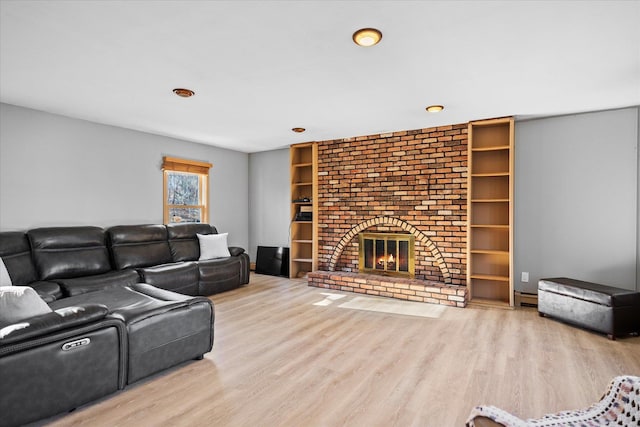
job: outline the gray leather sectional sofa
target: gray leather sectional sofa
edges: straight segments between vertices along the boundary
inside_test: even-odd
[[[249,258],[242,248],[229,248],[230,257],[201,260],[197,234],[216,234],[216,228],[206,224],[181,224],[177,225],[126,225],[104,229],[97,227],[55,227],[34,229],[26,232],[0,232],[0,253],[13,284],[32,287],[52,311],[22,320],[20,326],[0,324],[0,426],[20,425],[67,411],[123,388],[127,385],[182,362],[200,358],[212,348],[214,335],[214,309],[212,301],[202,296],[236,288],[249,282]]]

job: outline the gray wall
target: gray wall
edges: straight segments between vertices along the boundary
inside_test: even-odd
[[[629,289],[637,288],[640,275],[640,229],[639,220],[640,184],[638,143],[640,108],[626,109],[516,122],[515,216],[514,269],[516,289],[527,292],[537,292],[537,280],[543,277],[564,276],[605,283]],[[249,161],[250,235],[250,252],[253,261],[257,245],[287,246],[289,237],[289,150],[285,149],[252,154]],[[529,282],[523,284],[520,280],[522,271],[530,272]]]
[[[517,290],[536,292],[538,279],[544,277],[565,276],[630,289],[637,288],[639,231],[638,226],[639,179],[638,174],[638,108],[617,110],[516,122],[514,282]],[[520,281],[523,270],[531,274],[528,284]]]
[[[289,246],[290,206],[290,180],[289,175],[290,171],[289,148],[249,154],[249,160],[249,247],[250,258],[255,261],[257,246]]]
[[[287,246],[289,238],[289,149],[249,154],[242,153],[145,133],[68,118],[0,103],[0,230],[19,230],[42,226],[67,225],[110,225],[162,222],[162,177],[160,166],[164,155],[208,161],[214,164],[210,174],[211,223],[230,235],[230,243],[247,248],[254,262],[257,245]],[[515,283],[518,290],[535,293],[538,278],[562,275],[633,289],[640,274],[640,229],[639,220],[640,184],[638,143],[640,123],[640,108],[618,110],[516,122],[515,261]],[[520,283],[522,271],[530,272],[530,283]]]
[[[248,244],[248,154],[136,131],[69,118],[0,103],[0,231],[20,230],[42,226],[91,225],[107,227],[118,224],[163,223],[162,157],[166,155],[211,162],[209,194],[211,206],[209,222],[217,227],[220,232],[229,232],[229,243],[247,248]]]

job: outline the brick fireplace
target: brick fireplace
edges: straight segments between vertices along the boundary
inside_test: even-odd
[[[341,286],[339,277],[348,277],[350,282],[376,280],[375,278],[360,278],[358,271],[358,233],[365,231],[376,233],[409,233],[415,237],[415,278],[398,280],[400,292],[381,291],[386,295],[418,300],[416,292],[423,292],[422,301],[436,293],[441,296],[436,300],[452,305],[465,306],[466,287],[467,159],[467,123],[437,127],[318,142],[318,273],[309,275],[309,285],[322,286],[323,281],[334,288]],[[364,293],[376,295],[375,289],[357,288]],[[417,289],[421,286],[428,287],[430,292]],[[451,300],[447,299],[448,295],[456,296]],[[439,294],[436,289],[446,290]]]

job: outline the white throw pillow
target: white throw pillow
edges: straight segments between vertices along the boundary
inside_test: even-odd
[[[200,246],[200,255],[199,260],[206,260],[216,258],[227,257],[231,257],[227,244],[228,233],[223,233],[221,234],[206,234],[208,235],[197,234]]]
[[[51,308],[40,297],[33,288],[25,286],[12,286],[8,287],[0,287],[0,327],[22,321],[31,317],[52,312]]]
[[[5,265],[4,262],[0,256],[0,287],[11,286],[12,286],[12,282]]]

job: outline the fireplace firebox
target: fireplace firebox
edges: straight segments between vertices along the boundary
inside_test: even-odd
[[[414,235],[405,233],[359,233],[359,272],[364,273],[408,277],[413,278],[415,274],[414,247]]]

